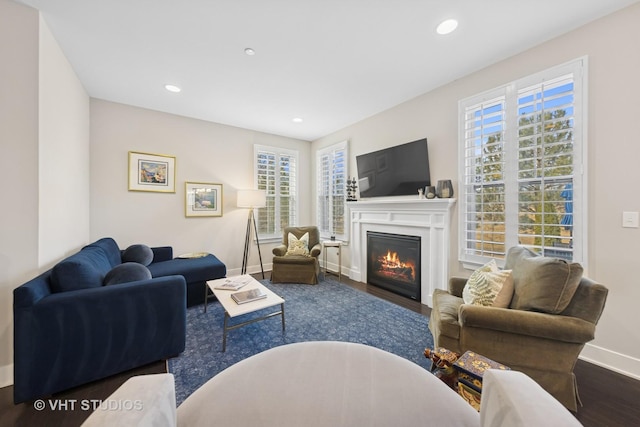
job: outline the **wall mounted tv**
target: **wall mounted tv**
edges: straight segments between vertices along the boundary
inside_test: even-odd
[[[430,174],[427,139],[426,138],[373,152],[356,156],[358,175],[358,186],[362,198],[376,197],[410,195],[417,195],[419,189],[430,185]]]

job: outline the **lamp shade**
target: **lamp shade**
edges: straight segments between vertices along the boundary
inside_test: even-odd
[[[242,208],[260,208],[266,206],[266,194],[265,190],[238,190],[237,197],[237,207]]]

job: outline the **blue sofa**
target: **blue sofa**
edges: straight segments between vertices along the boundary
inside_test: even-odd
[[[14,290],[14,403],[18,403],[32,400],[153,362],[176,356],[185,349],[186,313],[189,284],[192,288],[192,301],[205,300],[205,280],[223,277],[227,268],[213,255],[191,259],[172,259],[172,247],[145,248],[153,254],[148,265],[123,261],[124,253],[112,238],[103,238],[87,246]]]

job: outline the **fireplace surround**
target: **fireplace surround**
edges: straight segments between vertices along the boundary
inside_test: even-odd
[[[420,302],[432,307],[432,294],[435,289],[446,289],[449,272],[451,220],[455,199],[421,199],[415,198],[379,198],[365,199],[355,202],[347,202],[350,213],[350,247],[351,267],[348,274],[352,280],[368,283],[367,264],[367,231],[376,232],[420,237]]]

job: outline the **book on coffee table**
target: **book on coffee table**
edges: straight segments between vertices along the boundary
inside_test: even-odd
[[[245,291],[238,292],[231,294],[231,298],[238,304],[242,304],[262,299],[267,297],[267,294],[262,291],[263,290],[259,289],[252,289]]]
[[[243,275],[243,276],[228,278],[223,281],[215,286],[215,289],[230,290],[236,291],[248,284],[252,282],[252,277],[249,275]]]

